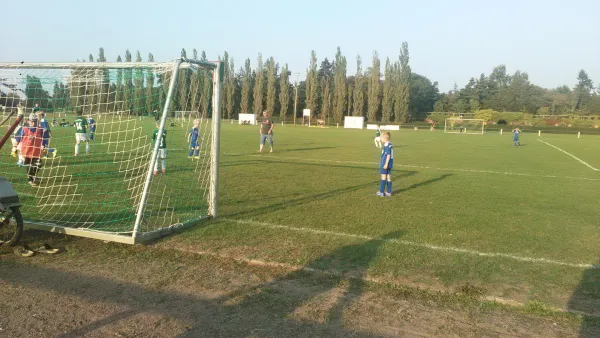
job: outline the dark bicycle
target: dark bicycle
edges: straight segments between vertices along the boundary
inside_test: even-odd
[[[0,246],[15,246],[19,241],[23,232],[23,219],[20,210],[20,206],[21,206],[17,192],[13,188],[10,182],[5,177],[0,177]],[[0,140],[0,150],[22,120],[23,116],[19,115],[14,123],[9,128],[6,134]],[[14,111],[0,122],[0,127],[13,116],[15,113]]]

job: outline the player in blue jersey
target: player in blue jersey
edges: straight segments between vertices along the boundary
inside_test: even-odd
[[[376,195],[383,197],[390,197],[392,194],[392,188],[391,171],[393,167],[393,147],[390,141],[390,132],[384,132],[381,136],[381,140],[383,144],[382,149],[382,153],[380,163],[380,173],[381,175],[380,188]],[[385,190],[387,184],[387,193]]]
[[[200,129],[199,130],[200,120],[195,118],[193,126],[188,135],[189,151],[188,158],[192,158],[193,155],[196,159],[199,158],[199,153],[200,149],[198,139],[199,141],[199,137]]]
[[[43,111],[39,111],[37,115],[39,123],[39,127],[43,129],[43,138],[42,142],[43,152],[43,157],[47,157],[48,153],[51,153],[55,158],[57,154],[57,150],[49,147],[49,142],[52,136],[51,133],[50,125]]]
[[[518,127],[514,129],[513,130],[513,140],[514,146],[521,146],[520,143],[519,139],[519,135],[521,132],[519,128]]]
[[[89,140],[92,141],[94,140],[94,137],[96,129],[96,122],[92,116],[90,115],[89,119],[88,117],[89,133]]]

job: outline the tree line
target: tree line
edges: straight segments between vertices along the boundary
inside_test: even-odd
[[[344,116],[364,116],[368,122],[406,123],[416,119],[423,120],[429,112],[447,112],[466,113],[489,109],[500,112],[517,112],[546,115],[578,114],[587,115],[600,113],[600,94],[594,91],[593,82],[584,70],[579,71],[577,85],[572,89],[566,86],[553,89],[545,89],[531,83],[527,73],[518,71],[510,76],[503,65],[494,68],[489,75],[482,74],[477,78],[471,78],[462,90],[456,86],[447,93],[439,93],[438,83],[411,71],[408,44],[403,42],[397,60],[386,59],[382,70],[379,54],[374,50],[369,66],[363,64],[361,56],[357,54],[355,71],[351,71],[346,58],[338,47],[332,61],[325,57],[319,64],[316,53],[312,50],[310,61],[303,80],[299,78],[300,73],[293,73],[285,63],[282,67],[273,57],[265,58],[259,52],[253,69],[250,57],[237,70],[234,60],[225,52],[218,59],[224,63],[224,75],[221,98],[223,118],[235,119],[239,113],[260,114],[264,109],[283,120],[302,116],[303,109],[310,109],[312,117],[336,123],[342,122]],[[86,107],[92,111],[124,111],[133,114],[141,114],[163,109],[171,75],[140,67],[111,70],[81,67],[73,69],[69,80],[56,79],[52,93],[45,89],[40,78],[28,74],[24,92],[29,106],[36,100],[43,108],[59,110],[71,107]],[[180,70],[170,110],[195,111],[204,116],[210,116],[212,112],[212,80],[210,72],[184,68]],[[96,58],[90,53],[87,62],[108,62],[101,47]],[[131,51],[126,50],[123,58],[119,55],[116,62],[134,63]],[[190,58],[207,61],[206,54],[193,49]],[[137,50],[135,62],[142,62],[141,54]],[[188,52],[182,48],[181,57],[188,58]],[[147,62],[154,62],[154,56],[149,52]]]
[[[513,75],[508,74],[505,66],[501,65],[494,68],[489,75],[482,74],[477,78],[471,78],[464,88],[460,89],[455,85],[454,89],[440,95],[440,99],[434,104],[434,111],[441,112],[474,113],[480,110],[485,110],[489,109],[500,112],[516,112],[541,115],[600,115],[600,87],[596,92],[591,80],[585,70],[580,70],[577,77],[577,85],[572,89],[565,85],[552,89],[546,89],[531,83],[526,72],[516,71]]]

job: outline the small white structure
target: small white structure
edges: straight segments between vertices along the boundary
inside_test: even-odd
[[[239,124],[247,124],[256,125],[256,116],[253,114],[239,114],[238,120],[239,122]]]
[[[363,129],[364,127],[364,117],[362,116],[358,117],[354,116],[345,116],[344,119],[344,128],[357,129]]]

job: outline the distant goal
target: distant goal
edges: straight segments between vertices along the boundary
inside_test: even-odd
[[[473,119],[451,118],[445,119],[444,131],[445,133],[462,134],[484,134],[485,121],[481,119]]]

